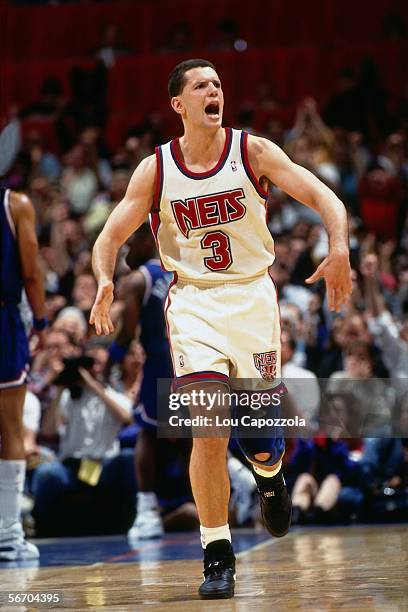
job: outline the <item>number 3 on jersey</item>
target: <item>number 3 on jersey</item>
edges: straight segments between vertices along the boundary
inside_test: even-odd
[[[204,264],[209,270],[214,271],[226,270],[232,265],[232,258],[230,241],[228,235],[221,231],[213,231],[205,234],[201,241],[201,247],[204,249],[212,249],[213,253],[212,257],[204,257]]]

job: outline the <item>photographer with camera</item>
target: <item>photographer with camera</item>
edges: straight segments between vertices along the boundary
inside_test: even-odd
[[[54,422],[56,432],[60,434],[59,460],[40,465],[33,475],[32,488],[35,499],[33,514],[36,524],[36,535],[61,535],[89,533],[94,529],[98,530],[98,509],[105,499],[110,498],[120,505],[120,499],[124,497],[123,506],[130,504],[126,496],[134,497],[134,477],[122,465],[117,435],[122,426],[131,421],[132,400],[105,383],[103,374],[108,357],[108,351],[99,339],[90,341],[81,354],[63,358],[64,367],[51,382],[57,388],[57,392],[48,409],[48,428]],[[78,504],[79,497],[82,503]]]

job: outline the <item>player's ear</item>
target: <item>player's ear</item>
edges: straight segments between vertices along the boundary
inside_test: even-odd
[[[184,106],[180,98],[181,97],[176,96],[171,99],[171,105],[173,109],[177,113],[181,115],[184,109]]]

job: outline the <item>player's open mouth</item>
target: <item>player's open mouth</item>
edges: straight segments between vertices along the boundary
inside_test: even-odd
[[[217,102],[216,102],[208,104],[205,108],[205,113],[210,116],[214,117],[218,117],[219,115],[219,103]]]

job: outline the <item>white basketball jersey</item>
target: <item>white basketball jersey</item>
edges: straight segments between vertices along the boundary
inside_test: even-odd
[[[225,127],[226,136],[224,149],[217,165],[210,171],[203,173],[192,172],[182,163],[178,139],[156,148],[157,166],[156,193],[151,215],[151,224],[158,246],[162,263],[165,269],[176,273],[179,279],[212,284],[244,280],[264,273],[274,260],[274,246],[272,237],[267,226],[266,195],[249,165],[247,150],[247,133]]]

